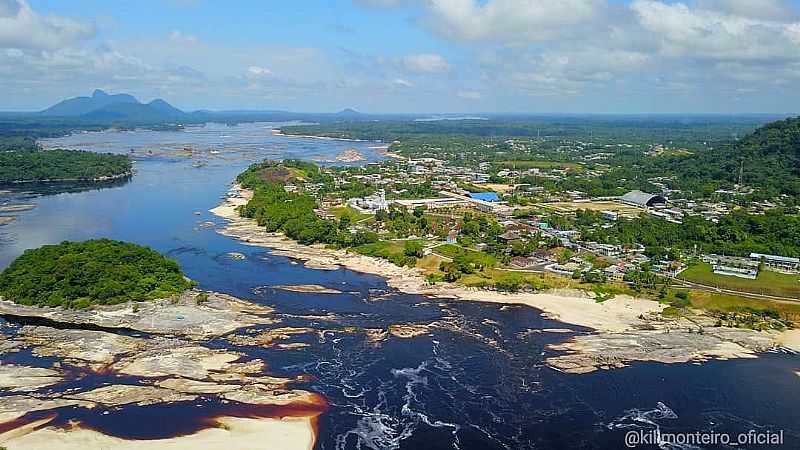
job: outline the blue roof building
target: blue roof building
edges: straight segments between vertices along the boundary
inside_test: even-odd
[[[494,192],[480,192],[478,193],[469,193],[469,197],[478,200],[489,202],[497,202],[500,200],[498,194]]]

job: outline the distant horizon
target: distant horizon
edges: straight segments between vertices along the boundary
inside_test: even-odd
[[[65,100],[83,97],[90,97],[94,91],[102,91],[109,95],[127,94],[131,95],[144,104],[158,100],[162,100],[187,113],[203,112],[222,113],[277,113],[323,115],[334,115],[349,110],[365,116],[418,116],[423,115],[449,117],[462,115],[467,117],[461,120],[481,120],[481,115],[490,116],[539,116],[543,117],[564,116],[680,116],[710,116],[733,117],[758,116],[783,117],[800,116],[800,112],[635,112],[564,112],[485,111],[391,111],[377,112],[365,111],[355,107],[347,106],[332,111],[308,110],[296,110],[280,108],[265,108],[261,109],[247,108],[234,108],[219,109],[209,108],[187,109],[173,103],[169,98],[157,97],[145,99],[124,90],[118,91],[112,91],[98,88],[86,93],[53,100],[50,104],[38,109],[24,110],[8,110],[0,109],[0,114],[38,114],[58,103]]]
[[[444,110],[472,114],[495,111],[501,114],[797,114],[800,103],[800,0],[561,0],[337,0],[293,2],[238,1],[233,5],[205,0],[143,0],[132,5],[94,0],[2,0],[0,6],[0,109],[19,112],[40,111],[58,100],[99,88],[112,92],[127,92],[140,98],[164,98],[184,110],[281,110],[299,113],[334,112],[348,107],[371,114],[433,114]]]

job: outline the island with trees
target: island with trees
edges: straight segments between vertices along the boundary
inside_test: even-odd
[[[26,148],[0,151],[0,183],[36,183],[59,182],[101,182],[117,180],[130,177],[132,173],[132,163],[129,157],[125,155],[104,154],[87,151],[69,150],[46,150]]]
[[[25,252],[0,274],[0,297],[22,305],[76,308],[85,308],[97,305],[109,305],[166,298],[180,294],[193,286],[193,282],[184,277],[177,262],[167,258],[148,248],[129,243],[106,239],[78,242],[65,242],[55,245],[48,245]]]

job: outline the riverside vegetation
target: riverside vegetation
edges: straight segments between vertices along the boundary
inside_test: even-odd
[[[47,245],[24,253],[0,274],[0,297],[24,305],[33,305],[54,307],[85,308],[95,305],[111,305],[134,301],[151,300],[170,297],[181,293],[192,286],[193,282],[184,277],[177,262],[167,258],[148,248],[129,243],[105,239],[80,242],[65,242],[55,245]]]
[[[124,155],[102,154],[88,151],[23,149],[23,150],[0,151],[0,183],[38,182],[55,181],[100,181],[106,179],[119,178],[130,174],[132,169],[131,159]]]

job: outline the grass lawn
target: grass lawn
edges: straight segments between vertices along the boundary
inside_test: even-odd
[[[711,264],[699,263],[689,268],[680,274],[679,278],[692,282],[727,289],[754,293],[796,298],[800,298],[800,275],[789,275],[768,271],[761,271],[757,279],[752,280],[730,276],[714,274]]]
[[[429,255],[424,257],[417,260],[416,267],[424,270],[426,274],[429,273],[439,273],[439,268],[441,263],[445,261],[444,259],[436,255]]]
[[[363,214],[358,212],[351,208],[346,206],[339,207],[330,208],[329,212],[334,215],[338,219],[347,216],[350,218],[351,223],[355,223],[368,218],[373,217],[368,214]]]
[[[796,304],[792,304],[768,300],[754,299],[725,294],[719,294],[707,292],[691,291],[690,296],[692,307],[710,310],[717,310],[727,312],[733,312],[748,308],[755,310],[772,309],[779,311],[783,317],[797,324],[800,324],[800,303]]]
[[[382,240],[375,243],[362,245],[350,249],[357,253],[368,256],[378,257],[386,259],[399,266],[403,266],[408,264],[410,260],[405,254],[405,244],[409,241],[401,240]],[[424,239],[417,242],[425,243]]]
[[[433,248],[434,252],[450,258],[455,258],[456,256],[463,255],[467,257],[468,261],[478,263],[485,267],[492,267],[496,266],[498,262],[495,257],[486,253],[466,249],[457,245],[451,244],[444,244]]]

